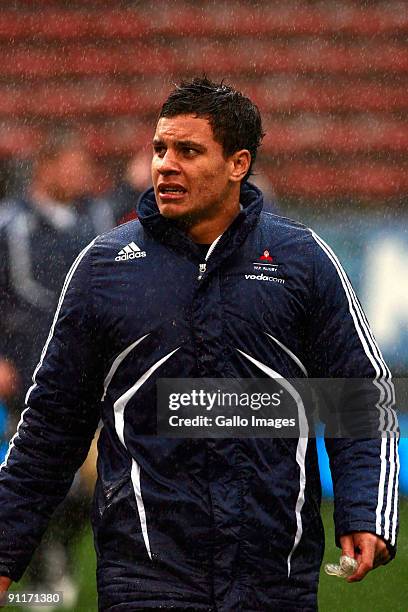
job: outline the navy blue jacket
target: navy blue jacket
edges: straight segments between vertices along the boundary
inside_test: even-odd
[[[310,230],[287,219],[261,212],[262,196],[258,189],[246,184],[241,193],[242,211],[209,252],[204,272],[199,248],[159,213],[151,189],[141,199],[138,218],[96,239],[79,255],[67,277],[54,320],[18,430],[0,474],[0,573],[20,578],[56,504],[63,498],[86,453],[100,418],[104,421],[99,441],[98,478],[94,500],[93,523],[98,561],[97,576],[101,610],[168,609],[223,612],[285,609],[314,610],[324,537],[319,511],[320,489],[316,449],[313,439],[162,439],[156,435],[156,378],[199,377],[263,377],[277,371],[282,377],[372,377],[377,411],[389,430],[394,429],[390,376],[346,275],[328,246]],[[326,440],[334,479],[336,535],[363,529],[379,534],[394,548],[397,528],[397,461],[396,434],[369,440]],[[267,248],[278,265],[276,273],[260,272],[253,266]]]

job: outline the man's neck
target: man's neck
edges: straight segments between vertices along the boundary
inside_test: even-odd
[[[221,216],[210,219],[204,219],[185,229],[187,235],[191,238],[193,242],[200,244],[210,244],[217,238],[225,232],[239,214],[242,208],[238,201],[235,206]]]

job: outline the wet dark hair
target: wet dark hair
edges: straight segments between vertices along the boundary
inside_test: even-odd
[[[228,156],[242,149],[248,149],[251,155],[251,163],[248,171],[243,180],[246,181],[250,175],[260,145],[264,135],[260,113],[258,107],[247,97],[224,82],[216,83],[206,77],[196,78],[189,81],[183,81],[171,92],[160,111],[159,118],[190,114],[200,117],[207,118],[212,128],[214,139],[222,145],[224,155]]]

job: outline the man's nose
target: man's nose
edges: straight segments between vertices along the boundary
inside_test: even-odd
[[[162,156],[158,162],[157,167],[160,174],[179,173],[180,171],[180,167],[174,152],[170,150],[167,150],[163,157]]]

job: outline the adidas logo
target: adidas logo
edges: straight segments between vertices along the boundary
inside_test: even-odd
[[[128,244],[122,249],[118,253],[117,257],[115,257],[115,261],[126,261],[132,259],[143,257],[146,257],[146,251],[142,251],[133,241]]]

